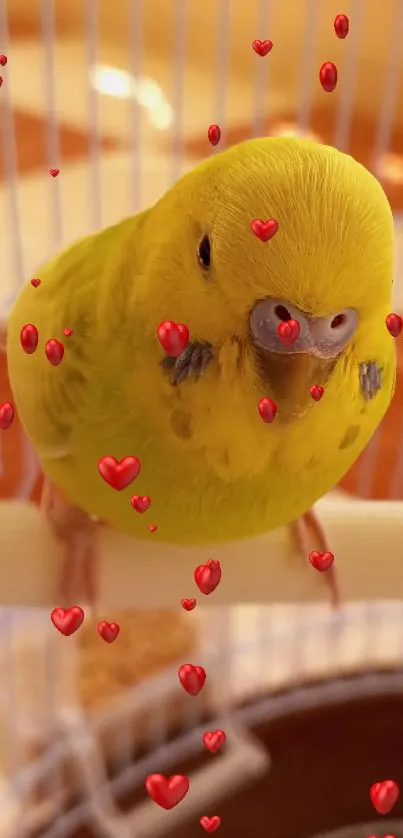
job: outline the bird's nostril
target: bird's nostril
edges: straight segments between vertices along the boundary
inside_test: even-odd
[[[332,329],[336,329],[345,324],[346,318],[344,314],[337,314],[333,319],[331,323],[331,327]]]
[[[279,320],[286,322],[290,321],[292,318],[291,314],[285,306],[281,305],[277,305],[274,310],[275,313]]]

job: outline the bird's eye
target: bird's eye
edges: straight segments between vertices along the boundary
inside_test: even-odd
[[[211,261],[211,245],[209,237],[206,234],[201,241],[198,248],[198,260],[201,266],[206,270],[210,267]]]

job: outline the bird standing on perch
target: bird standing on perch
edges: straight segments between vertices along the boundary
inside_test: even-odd
[[[96,597],[95,585],[97,518],[136,538],[181,545],[212,545],[256,536],[292,522],[302,550],[306,552],[306,524],[315,524],[311,506],[340,480],[369,441],[391,402],[395,377],[395,346],[384,325],[390,308],[393,267],[393,219],[386,196],[377,180],[351,157],[335,149],[301,139],[262,139],[245,142],[209,159],[184,176],[154,207],[73,245],[42,268],[40,288],[24,287],[9,318],[7,350],[10,378],[20,418],[40,458],[48,483],[44,505],[55,532],[67,547],[63,589],[71,591],[75,567],[88,597]],[[106,484],[98,472],[98,461],[108,455],[120,459],[133,454],[141,460],[141,471],[133,484],[120,493]],[[166,358],[155,336],[160,322],[169,319],[188,325],[191,342],[177,358]],[[45,357],[42,344],[51,338],[62,339],[64,327],[72,328],[62,363],[54,368]],[[144,516],[131,509],[132,493],[151,496],[150,514],[159,528],[150,536]],[[40,345],[33,355],[24,354],[19,341],[24,324],[33,322],[39,331]],[[255,219],[275,219],[279,228],[270,241],[263,241],[251,230]],[[256,405],[266,396],[276,402],[277,414],[271,425],[262,422]],[[299,335],[291,345],[279,338],[279,324],[293,320],[299,323]],[[313,384],[324,388],[323,398],[316,403],[309,392]],[[328,570],[333,599],[337,599],[336,577]],[[321,550],[329,549],[320,530]]]

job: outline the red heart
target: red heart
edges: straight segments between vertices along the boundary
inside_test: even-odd
[[[217,730],[212,732],[206,732],[203,736],[203,741],[206,746],[211,753],[217,753],[222,748],[226,741],[226,733],[222,730]]]
[[[70,337],[73,333],[73,329],[68,327],[63,330],[63,333],[66,337]]]
[[[4,79],[3,81],[3,77],[0,76],[0,87],[2,86]]]
[[[349,30],[349,18],[344,14],[338,14],[334,21],[334,28],[336,35],[339,39],[344,39],[347,37]]]
[[[131,499],[131,505],[133,509],[140,513],[144,513],[149,507],[151,503],[151,499],[149,496],[145,496],[133,495]]]
[[[51,619],[56,629],[65,636],[70,636],[80,627],[84,619],[84,612],[82,608],[78,606],[72,606],[68,609],[58,608],[54,609],[51,614]]]
[[[151,774],[146,778],[145,787],[151,799],[164,809],[169,810],[173,808],[180,803],[189,791],[190,783],[188,778],[183,775],[174,775],[168,778],[160,774]]]
[[[309,389],[310,394],[313,400],[317,401],[316,402],[320,401],[324,393],[324,389],[322,386],[318,385],[312,385]]]
[[[300,327],[299,322],[291,318],[290,320],[282,322],[278,325],[277,330],[278,336],[281,341],[286,345],[292,345],[297,339],[300,333]]]
[[[265,423],[269,423],[273,422],[277,412],[277,406],[275,402],[271,399],[265,397],[260,400],[258,404],[258,410],[261,417]]]
[[[41,280],[38,278],[32,278],[31,281],[30,280],[32,286],[36,288],[41,284]]]
[[[178,357],[189,343],[189,330],[186,325],[167,320],[159,324],[157,332],[158,339],[165,352],[171,357]]]
[[[220,128],[217,124],[209,125],[208,132],[208,140],[212,146],[217,146],[220,140],[221,136],[221,132]]]
[[[334,560],[334,556],[331,552],[327,551],[326,552],[312,551],[309,555],[309,560],[313,567],[317,570],[321,572],[325,571],[330,568]]]
[[[158,529],[158,525],[154,524],[149,524],[148,527],[149,531],[152,533],[156,532]]]
[[[37,328],[32,324],[26,324],[22,329],[20,335],[20,339],[21,345],[24,351],[28,354],[33,354],[37,348],[39,337]]]
[[[54,177],[58,176],[60,170],[57,168],[51,168],[49,171],[49,172],[52,177]]]
[[[325,92],[332,92],[336,88],[337,82],[337,69],[335,64],[331,62],[326,62],[320,66],[319,76],[320,84]]]
[[[0,65],[4,67],[7,63],[8,60],[6,55],[2,54],[0,56]]]
[[[259,56],[263,57],[267,55],[271,50],[273,46],[273,42],[270,40],[264,40],[264,41],[256,39],[252,42],[252,46],[254,50]]]
[[[390,313],[386,318],[386,325],[389,332],[393,337],[398,337],[402,331],[403,323],[402,317],[394,313]]]
[[[101,637],[104,641],[108,643],[112,643],[117,637],[120,631],[120,626],[115,622],[110,623],[106,621],[103,621],[98,624],[98,631]]]
[[[200,818],[200,823],[203,829],[208,833],[213,833],[218,829],[221,824],[221,819],[219,816],[215,816],[211,817],[204,816]]]
[[[196,598],[184,598],[182,599],[181,600],[181,605],[183,609],[189,612],[193,610],[196,606],[197,603]]]
[[[256,219],[251,222],[251,228],[254,234],[263,242],[268,242],[277,232],[279,227],[278,222],[274,219],[270,219],[266,221],[260,219]]]
[[[203,667],[191,665],[192,664],[185,664],[180,667],[178,671],[178,675],[181,685],[188,694],[192,696],[197,696],[204,686],[206,678],[206,673]]]
[[[209,595],[214,591],[220,583],[222,574],[221,566],[219,561],[208,560],[206,564],[198,566],[195,570],[194,577],[197,585],[202,594]]]
[[[119,460],[112,456],[106,456],[101,458],[98,464],[98,469],[100,474],[107,484],[116,490],[121,491],[131,484],[138,475],[140,471],[141,465],[140,460],[136,457],[129,456]]]
[[[63,344],[59,341],[55,339],[51,339],[46,342],[45,347],[45,353],[48,360],[53,366],[58,366],[63,359],[64,355],[64,348]]]
[[[13,421],[15,413],[13,404],[10,402],[5,402],[0,405],[0,429],[5,430],[9,429]]]
[[[392,780],[387,780],[373,784],[370,789],[370,797],[374,807],[378,813],[384,815],[390,812],[399,797],[400,791],[398,784]]]

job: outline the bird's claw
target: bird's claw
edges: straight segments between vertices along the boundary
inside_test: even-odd
[[[359,377],[361,393],[366,401],[372,400],[382,386],[382,370],[375,361],[371,361],[366,363],[364,362],[359,365]]]
[[[182,383],[185,379],[190,377],[199,378],[213,358],[213,350],[211,344],[204,342],[195,341],[188,344],[181,354],[177,357],[166,356],[161,362],[161,365],[164,370],[172,372],[172,383],[174,386]]]

